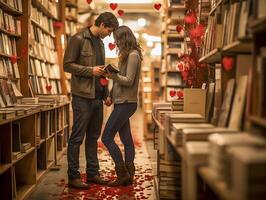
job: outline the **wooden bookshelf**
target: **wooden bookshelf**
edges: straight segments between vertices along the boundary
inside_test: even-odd
[[[199,62],[204,63],[218,63],[221,59],[221,54],[220,49],[215,49],[213,50],[206,55],[199,59]]]
[[[67,148],[67,140],[70,134],[70,121],[69,117],[70,107],[70,102],[65,101],[62,103],[54,103],[47,107],[42,104],[41,106],[33,106],[30,111],[25,108],[19,108],[18,111],[13,111],[14,115],[9,116],[2,114],[0,122],[0,193],[1,199],[14,199],[18,200],[27,199],[45,173],[47,173],[50,167],[57,164]],[[59,76],[63,74],[63,65],[59,63],[63,58],[63,48],[60,55],[59,50],[61,46],[61,34],[66,34],[57,30],[53,27],[53,21],[63,19],[57,12],[62,8],[65,13],[65,0],[58,4],[54,1],[49,0],[48,4],[42,3],[38,0],[15,0],[21,3],[22,12],[3,1],[0,1],[1,13],[6,13],[20,22],[18,24],[21,28],[21,35],[17,32],[11,31],[4,27],[0,27],[0,33],[14,42],[14,47],[16,51],[7,53],[0,51],[0,59],[8,64],[16,56],[16,62],[11,64],[13,68],[17,64],[20,78],[15,77],[13,72],[13,77],[5,77],[1,74],[0,78],[1,84],[5,81],[10,81],[20,86],[18,90],[22,93],[23,97],[31,97],[28,78],[34,76],[42,78],[46,77],[31,73],[29,69],[31,59],[36,59],[48,68],[57,63]],[[47,55],[43,56],[33,53],[34,45],[39,41],[33,40],[29,35],[30,26],[34,26],[51,42],[46,46],[40,42],[41,49],[49,48],[55,53],[52,55],[58,57],[59,62],[48,59],[46,59]],[[67,94],[63,89],[65,81],[56,77],[47,77],[52,81],[60,81],[62,88],[62,94]],[[41,23],[32,16],[36,11],[40,13],[43,18]],[[13,97],[10,88],[7,94],[4,98]],[[10,106],[14,108],[15,102]]]

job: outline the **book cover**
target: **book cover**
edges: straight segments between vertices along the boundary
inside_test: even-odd
[[[118,67],[112,64],[109,64],[105,66],[104,69],[105,71],[113,73],[118,73],[120,71]]]

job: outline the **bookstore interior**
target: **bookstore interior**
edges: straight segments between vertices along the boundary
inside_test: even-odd
[[[81,199],[130,199],[235,200],[263,200],[266,195],[266,33],[266,0],[0,0],[0,200]],[[140,69],[137,110],[130,119],[131,131],[135,148],[135,166],[133,176],[128,167],[126,173],[133,177],[131,184],[123,184],[113,187],[93,183],[87,184],[89,189],[72,188],[68,182],[68,144],[74,122],[73,107],[72,82],[77,81],[77,76],[65,71],[64,64],[65,51],[73,36],[96,25],[95,21],[100,14],[106,12],[113,13],[120,25],[129,26],[142,50],[143,58]],[[106,71],[127,77],[128,70],[123,74],[119,67],[121,55],[114,37],[115,31],[102,39],[104,46]],[[109,180],[120,176],[110,155],[99,137],[97,150],[99,159],[100,175]],[[80,180],[86,182],[86,158],[83,143],[80,152]],[[102,132],[114,105],[106,106],[103,101],[103,125]],[[100,79],[101,85],[110,91],[116,79],[106,78]],[[122,152],[127,152],[119,138],[117,133],[115,140]],[[87,66],[79,65],[80,71]],[[94,43],[91,38],[84,38],[90,42]],[[81,55],[88,59],[92,55]]]

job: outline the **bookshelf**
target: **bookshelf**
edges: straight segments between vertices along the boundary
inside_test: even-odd
[[[160,87],[161,85],[161,91],[163,98],[162,100],[171,101],[171,98],[169,94],[170,90],[176,90],[174,91],[180,90],[184,87],[184,83],[182,79],[181,74],[177,66],[177,62],[181,54],[185,53],[184,39],[185,41],[184,31],[177,32],[176,29],[177,24],[182,24],[184,16],[186,9],[185,5],[179,2],[178,3],[174,1],[168,0],[164,0],[164,8],[162,16],[162,41],[161,74]]]
[[[64,5],[65,1],[60,1],[60,4],[53,0],[47,0],[43,1],[35,0],[0,0],[0,8],[0,99],[0,196],[4,199],[26,199],[38,182],[51,166],[56,165],[66,149],[67,143],[67,139],[70,134],[70,125],[69,116],[70,104],[68,100],[61,95],[67,94],[66,89],[63,71],[62,61],[63,55],[61,38],[64,33],[61,29],[57,27],[55,22],[59,22],[62,18],[61,10]]]

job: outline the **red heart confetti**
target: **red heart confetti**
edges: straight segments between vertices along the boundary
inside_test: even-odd
[[[53,21],[53,25],[55,28],[59,28],[64,27],[64,23],[59,21],[55,21],[54,23]]]
[[[110,50],[112,50],[117,46],[115,44],[111,43],[109,43],[108,46]]]
[[[170,90],[169,93],[170,96],[172,97],[176,96],[176,91],[174,90]]]
[[[52,88],[52,85],[47,85],[46,88],[47,92],[50,92]]]
[[[181,99],[183,98],[184,94],[182,90],[179,90],[177,93],[178,98]]]
[[[154,3],[154,7],[157,11],[158,10],[161,8],[161,3],[156,3],[155,5]]]
[[[176,66],[178,66],[179,71],[183,71],[184,69],[184,67],[182,63],[180,63]]]
[[[107,86],[108,84],[108,80],[105,78],[101,78],[100,80],[100,84],[103,86]]]
[[[10,58],[12,64],[15,64],[17,61],[17,56],[16,55],[12,55]]]
[[[223,66],[226,71],[230,71],[233,67],[233,65],[234,61],[232,57],[225,56],[224,58],[223,56],[222,64],[223,62]]]
[[[119,16],[123,16],[124,15],[124,11],[122,10],[118,10],[118,12],[117,12]]]
[[[117,8],[118,4],[116,3],[110,3],[109,5],[112,10],[115,10]]]
[[[185,23],[191,24],[195,24],[197,19],[196,18],[195,14],[193,12],[188,15],[186,15],[184,19]]]
[[[176,30],[179,34],[183,29],[183,26],[179,25],[176,26]]]
[[[86,0],[88,4],[91,4],[92,2],[92,0]]]

